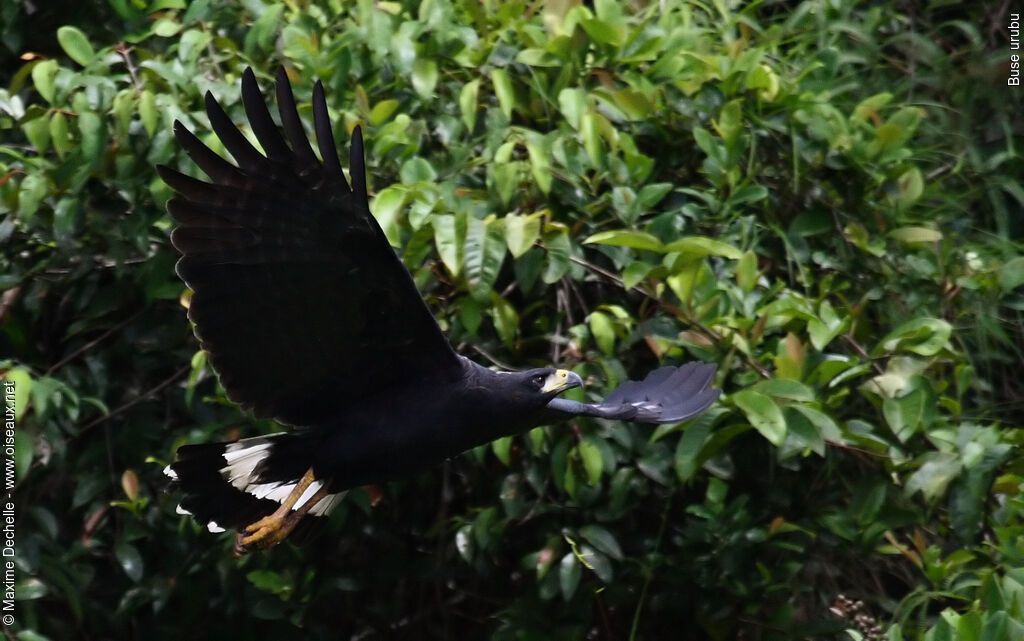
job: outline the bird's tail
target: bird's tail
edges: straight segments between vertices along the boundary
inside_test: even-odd
[[[177,508],[178,514],[188,514],[214,532],[221,532],[227,529],[241,530],[247,525],[273,513],[291,492],[311,465],[311,444],[301,432],[283,432],[238,441],[184,446],[178,449],[175,461],[164,468],[164,474],[171,478],[183,495]],[[344,495],[344,491],[326,495],[308,513],[324,517],[330,514]],[[296,504],[296,509],[322,487],[322,481],[317,480],[310,485]]]

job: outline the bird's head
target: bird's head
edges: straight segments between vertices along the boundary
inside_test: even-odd
[[[579,375],[569,370],[550,368],[537,368],[513,374],[526,394],[544,403],[570,388],[583,386],[583,380]]]

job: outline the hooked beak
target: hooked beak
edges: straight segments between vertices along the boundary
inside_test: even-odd
[[[542,393],[550,393],[557,394],[574,387],[583,387],[583,379],[577,374],[568,370],[559,369],[548,376],[541,390]]]

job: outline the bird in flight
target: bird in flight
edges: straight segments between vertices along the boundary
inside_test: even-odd
[[[235,441],[182,446],[165,471],[182,495],[177,512],[191,515],[212,532],[234,529],[236,554],[276,546],[307,516],[325,517],[338,506],[347,489],[410,475],[492,440],[581,415],[646,423],[675,423],[698,415],[713,403],[721,391],[709,387],[717,367],[697,362],[659,368],[640,381],[625,382],[600,403],[588,404],[557,397],[562,391],[584,384],[576,372],[550,367],[509,372],[487,368],[455,353],[369,209],[362,135],[358,126],[352,131],[348,183],[336,152],[323,86],[317,81],[311,99],[319,160],[309,144],[285,70],[277,73],[276,96],[282,129],[274,123],[251,68],[242,75],[241,94],[249,124],[262,151],[248,141],[209,92],[204,99],[212,128],[236,164],[218,156],[177,120],[174,125],[175,138],[211,182],[195,179],[167,166],[156,167],[160,176],[176,193],[166,206],[176,225],[170,240],[181,255],[175,270],[193,292],[187,314],[229,398],[259,418],[273,418],[290,430]]]

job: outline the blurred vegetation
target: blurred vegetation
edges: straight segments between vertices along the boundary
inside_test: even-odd
[[[1020,87],[1008,87],[1007,13],[975,3],[598,1],[429,0],[420,2],[110,0],[71,4],[10,1],[0,11],[4,87],[0,95],[0,368],[17,384],[17,617],[7,634],[22,639],[342,638],[651,639],[1024,639],[1024,456],[1020,455],[1024,329],[1024,170]],[[164,206],[170,190],[154,176],[156,162],[196,171],[174,144],[170,125],[178,118],[214,146],[201,96],[211,90],[244,128],[239,74],[252,64],[265,89],[279,64],[289,70],[305,117],[313,80],[323,78],[343,150],[354,124],[365,128],[373,210],[456,346],[481,362],[567,364],[588,379],[593,398],[661,362],[718,361],[722,401],[694,422],[656,428],[584,419],[535,431],[471,451],[416,479],[355,492],[308,543],[234,560],[229,535],[212,535],[175,511],[160,471],[179,445],[272,431],[227,404],[187,325]]]

